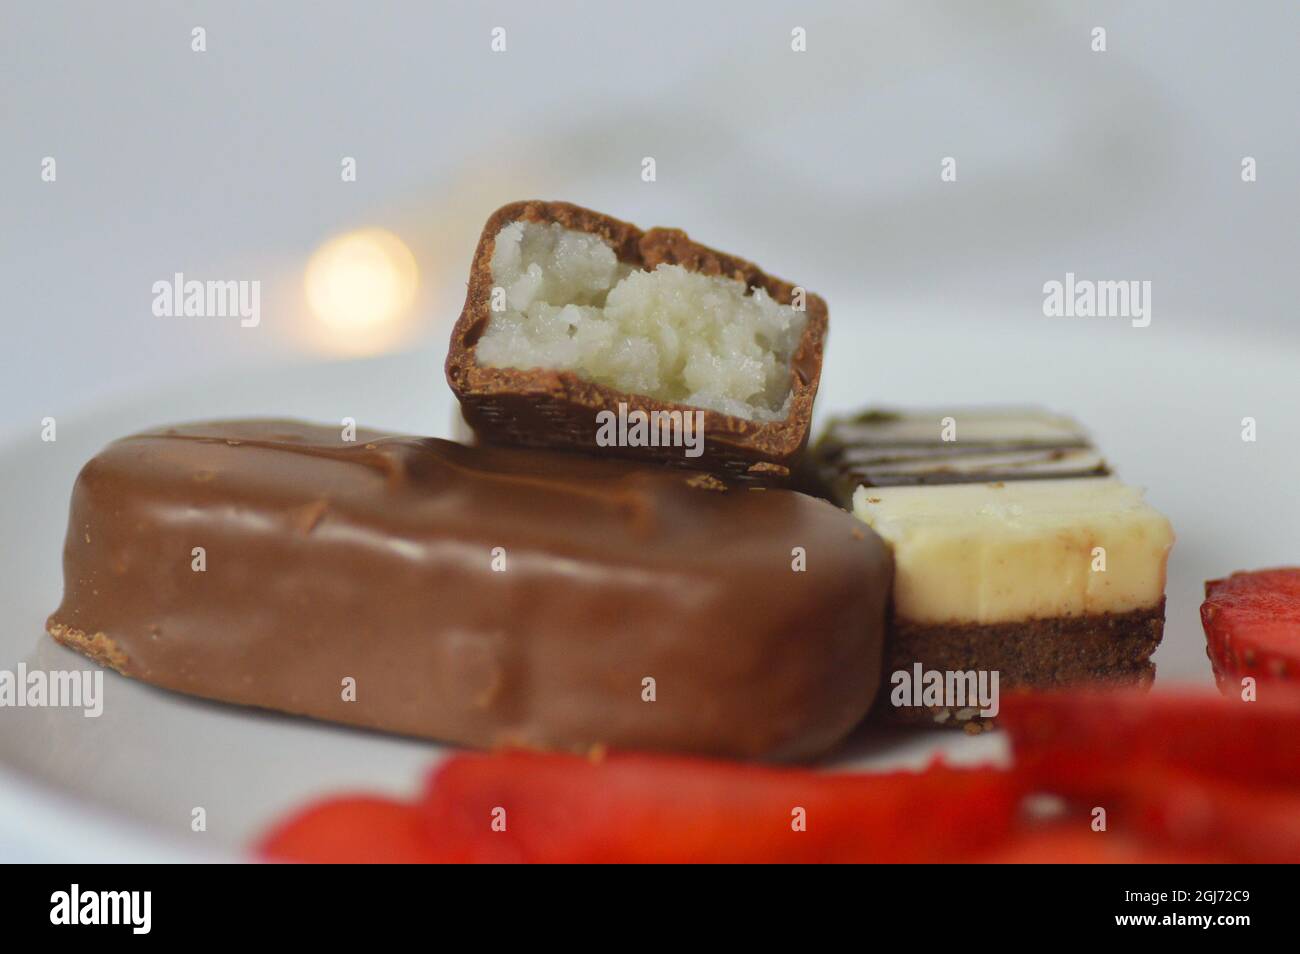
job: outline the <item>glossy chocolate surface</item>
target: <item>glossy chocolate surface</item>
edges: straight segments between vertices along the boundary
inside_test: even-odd
[[[133,677],[180,692],[480,747],[515,745],[583,751],[599,745],[782,759],[813,757],[835,745],[870,708],[879,679],[883,619],[893,568],[884,544],[849,514],[794,491],[727,486],[715,477],[564,453],[484,447],[361,431],[348,443],[337,429],[286,420],[195,423],[115,441],[84,467],[74,489],[65,556],[65,597],[48,624],[54,637]],[[792,571],[797,547],[805,554],[806,572]]]

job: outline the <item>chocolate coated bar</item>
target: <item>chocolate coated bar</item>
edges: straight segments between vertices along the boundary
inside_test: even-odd
[[[506,205],[487,220],[474,257],[464,309],[453,330],[446,366],[448,382],[460,400],[466,420],[485,442],[575,449],[607,455],[646,459],[771,483],[783,482],[807,441],[814,399],[818,388],[828,316],[824,300],[769,275],[751,263],[694,243],[680,230],[657,228],[644,232],[633,225],[568,203],[531,201]],[[690,273],[733,281],[740,291],[797,310],[802,330],[787,360],[774,366],[787,401],[783,408],[760,408],[755,418],[716,409],[737,403],[724,397],[709,404],[691,404],[678,393],[677,400],[598,382],[590,373],[518,357],[499,357],[506,366],[489,366],[480,360],[480,347],[497,313],[514,308],[493,269],[498,236],[515,222],[595,236],[607,248],[608,284],[638,272],[640,279],[661,266],[679,266]],[[718,298],[717,289],[704,289],[698,308],[681,313],[681,294],[664,292],[661,298],[644,305],[633,324],[641,330],[610,348],[609,361],[627,377],[647,373],[664,388],[658,373],[695,378],[696,387],[723,386],[706,380],[710,366],[746,360],[728,349],[767,341],[764,333],[729,340],[726,328],[699,326]],[[620,413],[620,404],[629,415],[702,410],[703,454],[688,457],[680,448],[601,440],[599,413]],[[591,291],[591,262],[573,264],[573,254],[557,258],[556,269],[582,273],[568,283],[573,300],[589,309],[561,310],[563,302],[541,303],[547,321],[569,323],[575,349],[585,340],[610,332],[612,321],[591,317],[588,327],[578,327],[597,305],[603,307],[604,287]],[[545,354],[570,354],[569,340],[548,341]],[[711,335],[722,335],[713,351],[691,355]],[[671,313],[683,328],[655,329]],[[630,292],[610,292],[631,312]],[[515,325],[516,341],[528,342],[528,326]],[[524,283],[534,293],[541,271]]]
[[[337,429],[286,421],[196,423],[121,439],[86,464],[75,485],[65,555],[65,596],[47,625],[52,637],[128,675],[180,692],[481,747],[512,745],[584,751],[596,745],[782,759],[812,757],[834,745],[868,711],[878,683],[884,610],[893,566],[882,541],[852,517],[826,503],[792,491],[728,486],[715,477],[577,455],[486,447],[363,431],[346,443]]]

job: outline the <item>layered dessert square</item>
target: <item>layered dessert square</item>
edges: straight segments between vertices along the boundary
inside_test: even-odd
[[[996,718],[996,706],[982,699],[951,699],[952,686],[1045,687],[1085,682],[1148,683],[1155,672],[1150,659],[1162,637],[1166,562],[1174,537],[1168,520],[1145,502],[1141,491],[1116,479],[1083,430],[1071,419],[1031,409],[979,409],[925,412],[873,411],[833,422],[812,453],[812,471],[826,493],[876,531],[893,549],[896,565],[884,678],[898,674],[892,699],[887,685],[876,708],[889,721],[984,725]]]

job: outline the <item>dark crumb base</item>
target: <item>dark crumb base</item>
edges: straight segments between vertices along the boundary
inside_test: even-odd
[[[886,644],[886,663],[878,699],[870,719],[896,725],[946,726],[976,733],[994,727],[997,718],[982,718],[977,710],[948,707],[897,707],[891,704],[892,674],[900,669],[911,673],[916,662],[926,671],[999,671],[999,694],[1018,688],[1057,688],[1079,684],[1123,686],[1150,685],[1156,669],[1150,658],[1163,637],[1164,599],[1156,607],[1125,613],[1043,619],[1011,623],[938,625],[892,620]]]

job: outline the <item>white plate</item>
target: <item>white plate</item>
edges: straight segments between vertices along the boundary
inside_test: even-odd
[[[1159,681],[1211,681],[1197,614],[1204,580],[1238,569],[1300,562],[1299,470],[1300,353],[1249,342],[1199,339],[1178,333],[1174,317],[1143,330],[1118,322],[1031,319],[1021,322],[951,321],[876,305],[889,319],[858,320],[863,311],[838,307],[818,411],[845,410],[865,404],[1035,403],[1074,413],[1088,425],[1124,478],[1149,488],[1149,499],[1171,517],[1179,537],[1170,566],[1167,634],[1158,655]],[[236,856],[267,823],[305,798],[345,788],[410,793],[444,749],[436,745],[186,698],[106,672],[104,715],[93,720],[67,709],[0,709],[0,859],[126,859]],[[369,361],[315,365],[204,383],[75,420],[59,420],[56,443],[42,443],[38,435],[0,451],[0,490],[6,539],[0,571],[5,621],[0,636],[0,668],[15,669],[19,661],[44,669],[90,668],[88,662],[43,636],[43,622],[61,596],[60,556],[70,487],[80,465],[111,438],[160,423],[209,417],[287,415],[332,422],[350,415],[366,425],[448,435],[453,411],[437,353],[414,353]],[[1002,739],[929,732],[862,733],[850,743],[840,763],[858,766],[916,764],[939,748],[966,762],[1003,757]],[[1257,419],[1258,441],[1241,440],[1241,420]],[[205,809],[207,831],[191,832],[192,811]]]

